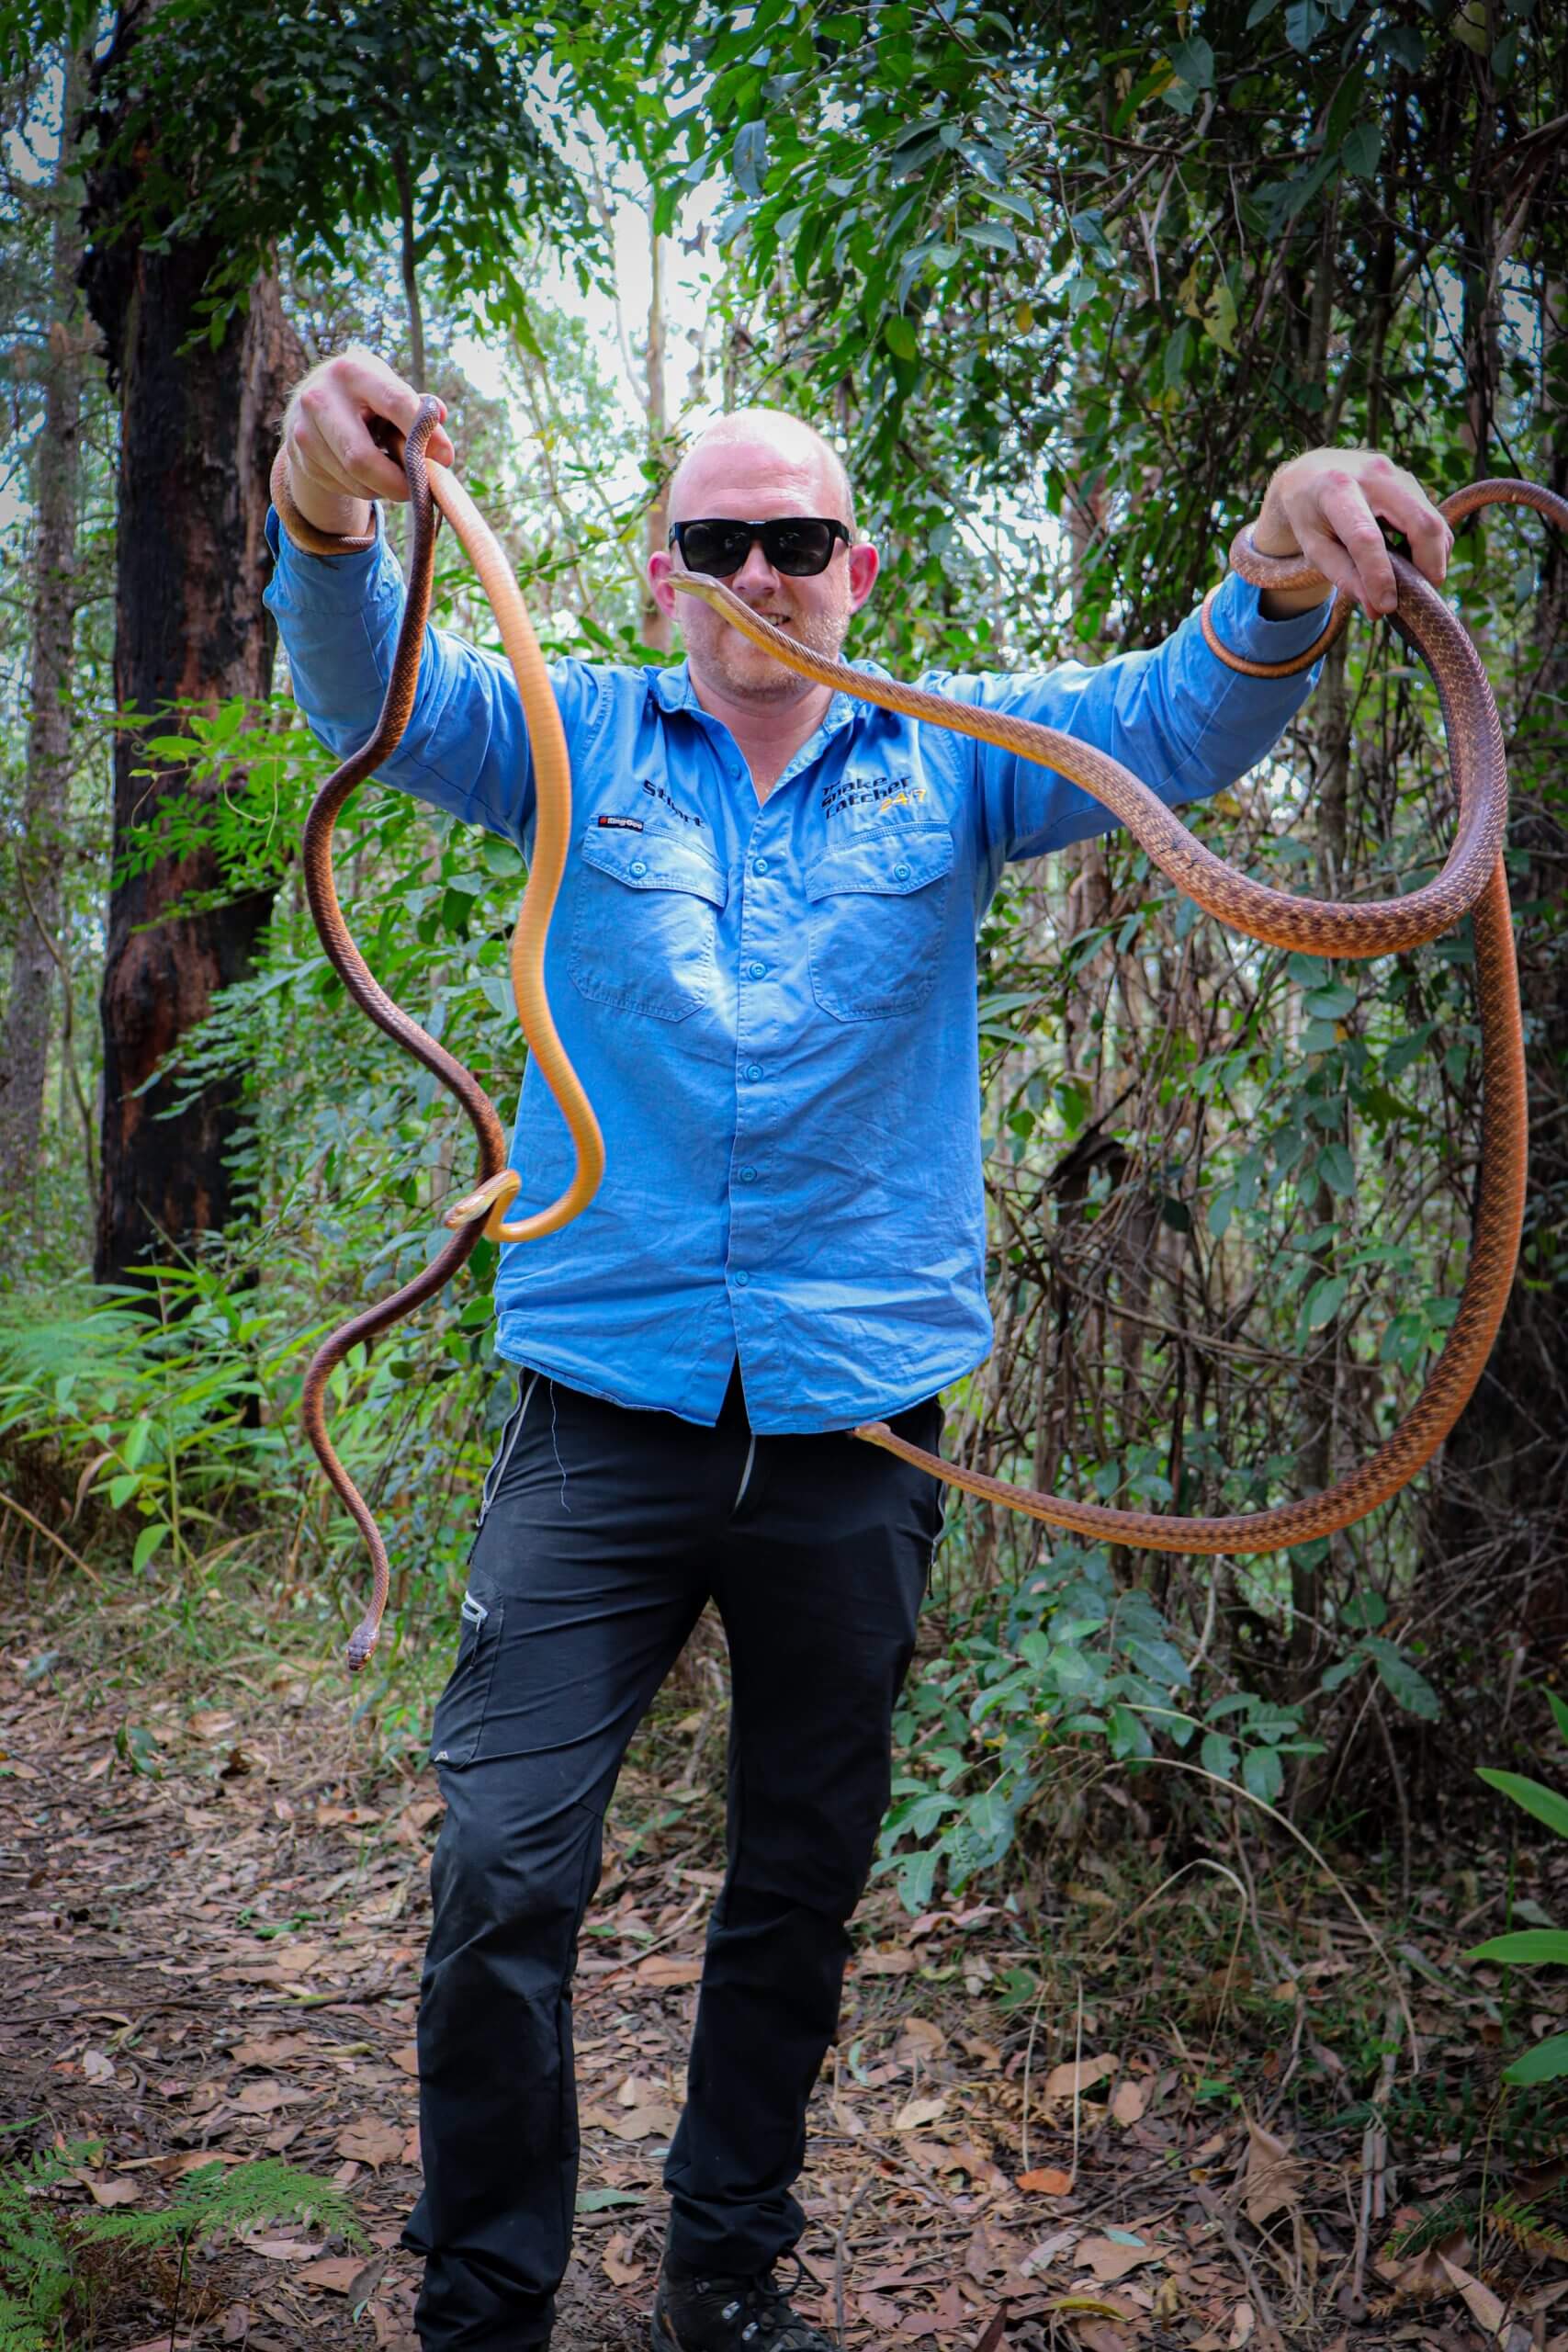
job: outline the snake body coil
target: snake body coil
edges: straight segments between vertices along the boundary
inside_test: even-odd
[[[404,447],[412,513],[408,594],[382,712],[372,738],[322,786],[307,820],[303,857],[310,902],[328,956],[360,1008],[457,1095],[476,1130],[481,1163],[479,1185],[446,1216],[455,1237],[420,1275],[335,1331],[314,1358],[304,1383],[304,1425],[329,1479],[366,1536],[375,1577],[371,1601],[347,1646],[350,1668],[361,1668],[374,1647],[389,1589],[388,1555],[375,1519],[338,1459],[324,1427],[324,1384],[343,1357],[443,1289],[484,1232],[508,1241],[557,1231],[588,1203],[604,1171],[600,1131],[551,1023],[543,980],[543,946],[570,837],[570,787],[565,744],[547,675],[504,558],[457,483],[423,457],[439,410],[426,401]],[[854,1434],[984,1499],[1105,1542],[1189,1553],[1244,1555],[1275,1550],[1334,1532],[1387,1501],[1432,1457],[1472,1394],[1498,1330],[1516,1265],[1526,1186],[1526,1095],[1520,1011],[1504,860],[1508,795],[1502,737],[1485,672],[1472,643],[1438,595],[1398,557],[1396,628],[1431,670],[1441,702],[1459,813],[1451,849],[1439,876],[1405,898],[1353,904],[1301,899],[1253,881],[1219,861],[1146,786],[1108,755],[1055,730],[865,675],[782,635],[716,580],[677,572],[671,585],[705,600],[756,644],[814,682],[1014,752],[1056,771],[1100,799],[1183,893],[1228,926],[1265,943],[1317,956],[1364,958],[1414,948],[1473,913],[1483,1069],[1482,1157],[1473,1245],[1459,1312],[1426,1387],[1407,1416],[1363,1464],[1323,1493],[1272,1510],[1235,1517],[1180,1518],[1060,1498],[952,1465],[872,1422]],[[537,791],[536,831],[529,880],[511,953],[520,1022],[571,1131],[578,1157],[573,1182],[556,1203],[512,1226],[502,1221],[520,1180],[506,1168],[502,1125],[479,1083],[384,993],[346,931],[333,877],[332,829],[347,795],[395,749],[412,710],[431,587],[437,502],[455,526],[496,613],[527,719]],[[1441,508],[1451,523],[1492,503],[1525,503],[1568,530],[1568,501],[1522,481],[1481,481],[1454,495]],[[1341,597],[1315,644],[1292,662],[1246,662],[1220,645],[1206,605],[1202,623],[1213,651],[1235,669],[1280,675],[1317,662],[1350,616]],[[1292,587],[1315,581],[1311,566],[1258,557],[1244,535],[1232,548],[1233,565],[1261,586]]]

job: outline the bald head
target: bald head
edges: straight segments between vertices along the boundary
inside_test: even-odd
[[[803,420],[775,409],[757,406],[728,413],[705,428],[685,451],[671,481],[668,514],[672,524],[736,510],[723,499],[723,487],[735,461],[769,456],[800,482],[812,481],[818,503],[796,511],[814,512],[844,521],[854,531],[853,493],[842,460],[823,435]]]

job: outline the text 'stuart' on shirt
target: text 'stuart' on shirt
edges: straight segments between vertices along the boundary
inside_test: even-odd
[[[738,1356],[751,1425],[762,1433],[840,1429],[908,1407],[975,1367],[989,1348],[977,1050],[976,933],[1004,866],[1111,828],[1099,804],[1055,775],[985,746],[840,696],[761,807],[735,739],[697,705],[685,666],[642,670],[566,661],[551,671],[572,763],[575,838],[547,949],[547,979],[557,1023],[605,1132],[607,1174],[591,1207],[562,1233],[504,1250],[495,1289],[501,1355],[615,1402],[714,1424]],[[1220,791],[1267,753],[1310,688],[1310,676],[1253,681],[1215,662],[1193,616],[1157,650],[1028,675],[930,673],[922,685],[1062,729],[1112,754],[1172,805]],[[321,560],[296,550],[268,516],[276,569],[266,594],[288,651],[295,697],[316,734],[338,759],[367,739],[378,718],[403,599],[402,576],[383,537],[366,554]],[[534,810],[528,749],[514,684],[503,662],[429,629],[412,719],[383,780],[529,850]],[[529,1065],[511,1150],[523,1187],[513,1216],[552,1200],[570,1178],[570,1142],[544,1081]],[[1214,623],[1228,646],[1262,661],[1288,658],[1312,642],[1323,612],[1273,624],[1259,616],[1257,592],[1231,576],[1218,592]]]

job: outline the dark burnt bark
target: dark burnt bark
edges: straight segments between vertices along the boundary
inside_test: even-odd
[[[121,403],[115,677],[119,709],[150,716],[182,699],[210,707],[231,696],[263,697],[270,685],[274,638],[261,602],[269,560],[264,535],[276,424],[299,356],[270,277],[256,281],[246,315],[233,318],[215,348],[206,335],[183,349],[198,320],[197,303],[220,249],[215,240],[152,252],[142,241],[116,234],[127,187],[100,180],[89,191],[89,248],[84,274],[90,306],[104,333]],[[246,974],[271,909],[271,893],[254,892],[200,913],[168,914],[185,895],[223,890],[217,851],[209,844],[111,886],[103,986],[104,1106],[96,1273],[113,1280],[226,1224],[232,1185],[225,1157],[239,1105],[236,1083],[210,1083],[171,1117],[179,1091],[173,1078],[146,1085],[159,1065],[208,1012],[216,991]],[[148,763],[135,725],[124,725],[117,737],[114,792],[114,865],[118,876],[134,826],[154,820],[159,800],[192,789],[184,766]],[[145,17],[126,11],[121,44]]]

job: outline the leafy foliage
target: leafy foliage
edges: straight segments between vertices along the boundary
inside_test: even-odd
[[[91,2316],[92,2276],[82,2257],[93,2249],[120,2245],[141,2252],[172,2246],[179,2250],[181,2279],[190,2250],[199,2241],[241,2236],[255,2225],[289,2217],[315,2223],[359,2246],[366,2242],[351,2204],[340,2189],[275,2159],[201,2166],[182,2177],[164,2207],[141,2212],[62,2211],[48,2196],[102,2156],[98,2144],[85,2142],[32,2154],[0,2168],[0,2352],[51,2352],[67,2312]]]
[[[1473,1960],[1488,1960],[1510,1966],[1568,1965],[1568,1929],[1545,1928],[1509,1931],[1474,1947],[1467,1956]],[[1568,1838],[1568,1797],[1530,1777],[1486,1768],[1479,1776],[1559,1838]],[[1568,2077],[1568,2031],[1543,2038],[1505,2069],[1504,2080],[1517,2085],[1535,2085]],[[1568,1741],[1568,1705],[1553,1692],[1547,1694],[1558,1732]]]

